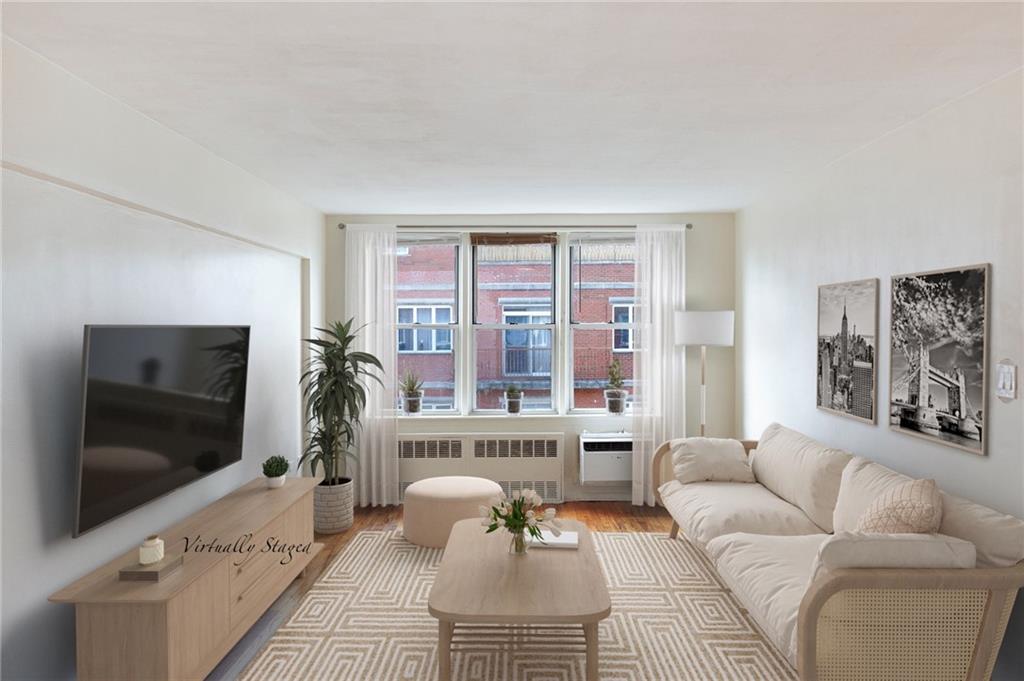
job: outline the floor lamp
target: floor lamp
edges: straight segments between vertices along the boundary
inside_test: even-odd
[[[706,346],[734,346],[734,311],[676,311],[675,316],[675,345],[680,346],[700,345],[701,349],[700,390],[700,436],[705,436],[706,424]]]

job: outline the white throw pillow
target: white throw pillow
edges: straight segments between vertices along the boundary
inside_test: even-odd
[[[921,479],[902,483],[888,488],[871,503],[858,521],[857,532],[898,534],[907,533],[934,533],[939,531],[942,514],[942,497],[933,479]]]
[[[679,440],[672,448],[672,460],[675,477],[683,484],[709,481],[754,483],[755,478],[747,460],[745,449],[739,440],[728,439],[696,437]]]
[[[844,532],[838,532],[820,545],[813,577],[824,569],[859,568],[973,568],[976,564],[976,552],[974,544],[965,540],[939,534],[871,534]]]

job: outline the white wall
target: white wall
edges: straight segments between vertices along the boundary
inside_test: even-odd
[[[258,474],[258,462],[271,453],[299,454],[300,433],[298,381],[303,324],[322,320],[323,216],[82,82],[15,43],[3,41],[3,119],[2,346],[3,473],[2,484],[2,677],[14,679],[72,679],[74,667],[73,609],[47,602],[47,595],[137,543],[144,536],[181,519]],[[80,414],[82,325],[88,323],[165,323],[250,324],[253,330],[243,461],[78,538],[70,538],[74,510],[75,460]]]
[[[1022,78],[1019,70],[909,124],[834,163],[822,173],[742,211],[737,218],[737,287],[740,345],[737,350],[737,410],[741,433],[755,438],[771,420],[787,424],[824,441],[874,459],[913,476],[935,478],[942,488],[1024,517],[1024,401],[1004,404],[993,397],[991,368],[999,359],[1024,360],[1022,325],[1024,309],[1022,173]],[[887,428],[890,275],[983,262],[992,263],[988,412],[988,456],[981,457],[891,431]],[[817,285],[869,277],[880,279],[879,425],[870,426],[815,409]],[[1003,649],[1024,649],[1019,623]]]
[[[686,301],[690,309],[734,309],[735,264],[734,217],[729,213],[703,213],[699,214],[543,215],[331,215],[327,217],[326,315],[329,320],[343,318],[344,283],[344,233],[337,224],[387,224],[429,226],[549,226],[555,228],[567,226],[617,226],[641,224],[694,224],[686,236]],[[565,446],[564,494],[566,499],[629,499],[629,484],[592,484],[585,487],[578,484],[578,434],[584,430],[605,431],[631,428],[631,419],[615,419],[602,415],[524,416],[516,417],[511,427],[509,419],[501,417],[431,417],[399,418],[399,433],[483,432],[524,431],[566,433]],[[708,415],[710,435],[728,436],[734,433],[734,361],[732,348],[708,348],[709,376]],[[687,433],[696,434],[699,421],[699,348],[688,349],[687,362]]]

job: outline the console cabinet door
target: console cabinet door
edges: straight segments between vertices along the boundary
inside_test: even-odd
[[[231,561],[227,556],[168,602],[169,659],[172,679],[202,679],[218,660],[229,632],[230,609],[229,570]]]

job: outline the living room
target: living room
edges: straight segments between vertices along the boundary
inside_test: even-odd
[[[1017,384],[1024,337],[1024,4],[1008,3],[9,3],[2,5],[3,50],[0,665],[2,679],[995,679],[1024,679],[1024,416]]]

